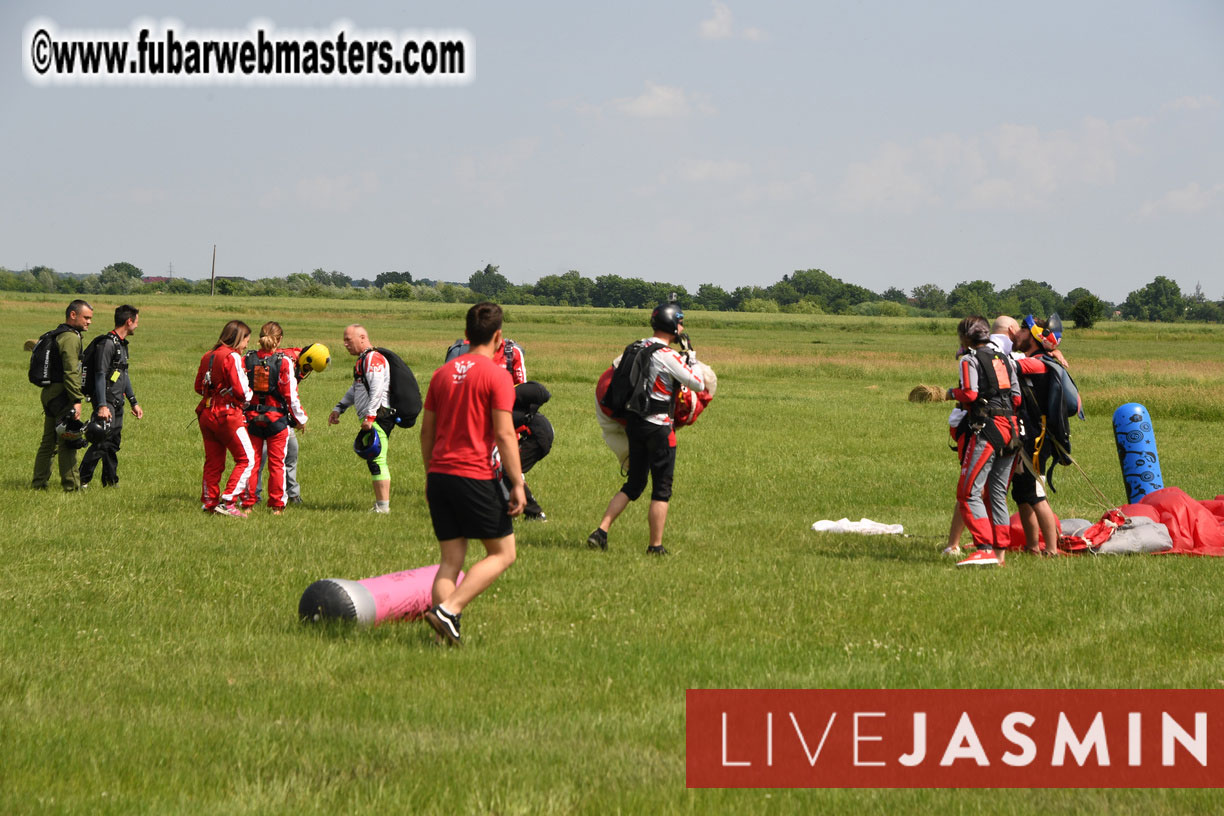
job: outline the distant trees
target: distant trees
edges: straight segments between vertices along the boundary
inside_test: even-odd
[[[391,271],[380,273],[374,278],[374,285],[380,288],[387,286],[389,284],[412,284],[413,280],[411,274],[406,270],[402,272]]]
[[[946,310],[948,305],[948,295],[944,290],[933,284],[924,284],[913,288],[911,292],[911,296],[919,308],[936,312],[942,312]]]
[[[1115,306],[1080,286],[1062,296],[1049,283],[1026,278],[999,291],[989,280],[960,281],[949,293],[933,283],[915,286],[908,295],[894,285],[880,293],[843,281],[820,269],[797,270],[768,285],[742,285],[730,290],[714,283],[701,283],[693,294],[680,284],[607,274],[589,279],[576,270],[542,276],[533,284],[514,284],[492,263],[469,275],[466,284],[415,277],[406,270],[381,272],[372,280],[355,280],[344,273],[321,269],[255,280],[230,276],[217,278],[217,294],[225,296],[300,296],[326,298],[392,299],[460,303],[491,299],[505,305],[526,304],[645,309],[674,297],[683,308],[716,311],[779,312],[789,314],[854,314],[889,317],[910,316],[1023,315],[1047,316],[1056,311],[1078,328],[1087,328],[1115,314]],[[0,268],[0,291],[123,296],[154,293],[209,293],[209,282],[178,278],[143,281],[143,271],[129,262],[115,262],[90,275],[65,275],[43,265],[17,271]],[[1187,297],[1171,279],[1158,275],[1151,283],[1128,294],[1117,314],[1134,320],[1224,322],[1224,301],[1210,301],[1199,286]]]
[[[1086,294],[1079,298],[1072,307],[1070,311],[1070,316],[1074,322],[1076,327],[1084,329],[1092,328],[1094,324],[1105,316],[1105,306],[1101,300],[1092,294]]]
[[[1184,319],[1187,305],[1178,285],[1165,276],[1157,276],[1153,281],[1143,288],[1131,292],[1121,306],[1122,316],[1129,319],[1169,322]]]
[[[532,289],[537,300],[546,305],[585,306],[590,304],[595,282],[584,277],[577,270],[571,270],[561,275],[549,275],[540,278]]]
[[[472,274],[467,283],[467,288],[491,300],[497,300],[506,291],[511,288],[512,284],[505,276],[500,273],[498,266],[490,264],[483,269]]]

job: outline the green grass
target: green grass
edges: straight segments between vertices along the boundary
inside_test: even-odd
[[[673,557],[647,560],[644,506],[632,506],[613,529],[609,553],[591,553],[583,543],[621,479],[593,418],[593,380],[626,343],[643,334],[643,312],[511,307],[506,331],[526,347],[529,376],[550,386],[557,444],[530,480],[552,521],[518,526],[519,562],[465,613],[465,650],[436,649],[423,623],[394,624],[368,631],[300,626],[294,617],[301,590],[322,576],[358,578],[436,562],[415,429],[391,437],[392,516],[371,518],[368,474],[351,452],[354,421],[328,429],[325,415],[347,387],[351,363],[339,341],[344,324],[361,320],[426,380],[462,327],[463,305],[159,297],[142,304],[141,328],[132,342],[132,376],[147,418],[126,421],[118,490],[72,495],[27,490],[41,419],[20,343],[57,323],[63,302],[13,295],[0,303],[11,346],[1,365],[0,438],[8,461],[0,486],[0,812],[334,813],[338,812],[515,813],[905,812],[1092,813],[1208,812],[1217,795],[1191,791],[724,791],[685,789],[684,692],[687,688],[1057,687],[1221,687],[1224,669],[1218,622],[1224,566],[1217,558],[1081,558],[1047,562],[1013,557],[1005,570],[964,576],[938,555],[951,510],[956,462],[946,443],[947,406],[908,404],[909,387],[953,380],[954,321],[693,313],[687,323],[703,358],[719,372],[720,395],[695,427],[681,431],[675,495],[665,539]],[[203,516],[197,502],[202,455],[191,387],[196,363],[228,318],[281,321],[289,344],[325,341],[335,354],[332,369],[305,382],[301,394],[312,419],[301,441],[304,506],[276,519],[258,510],[247,522]],[[1224,328],[1110,325],[1067,335],[1066,348],[1090,414],[1073,428],[1075,452],[1090,477],[1115,503],[1125,501],[1109,418],[1119,402],[1144,401],[1154,418],[1166,482],[1202,499],[1224,492],[1220,349]],[[903,523],[911,538],[881,538],[813,534],[812,521],[845,516]],[[1053,506],[1063,517],[1098,517],[1096,496],[1078,473],[1063,470]],[[99,331],[116,302],[96,301]]]

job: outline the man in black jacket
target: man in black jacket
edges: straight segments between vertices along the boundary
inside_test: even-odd
[[[139,420],[143,417],[143,410],[136,400],[128,372],[129,361],[128,340],[138,328],[139,310],[129,305],[123,305],[115,309],[113,330],[95,339],[86,350],[85,365],[88,381],[83,384],[86,394],[93,404],[95,419],[110,423],[104,438],[91,444],[82,461],[80,469],[81,489],[86,488],[92,479],[98,463],[102,462],[102,482],[104,487],[115,486],[119,481],[117,473],[117,455],[120,449],[125,400],[130,403],[133,415]]]

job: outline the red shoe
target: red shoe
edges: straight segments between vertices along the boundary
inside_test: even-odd
[[[973,554],[957,563],[957,567],[972,566],[998,566],[1003,564],[1003,558],[992,549],[978,549]]]

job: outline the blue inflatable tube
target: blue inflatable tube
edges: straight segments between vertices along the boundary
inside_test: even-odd
[[[1164,487],[1153,427],[1146,407],[1137,403],[1128,403],[1117,408],[1113,415],[1113,424],[1118,456],[1128,497],[1128,503],[1136,503],[1144,496]]]

